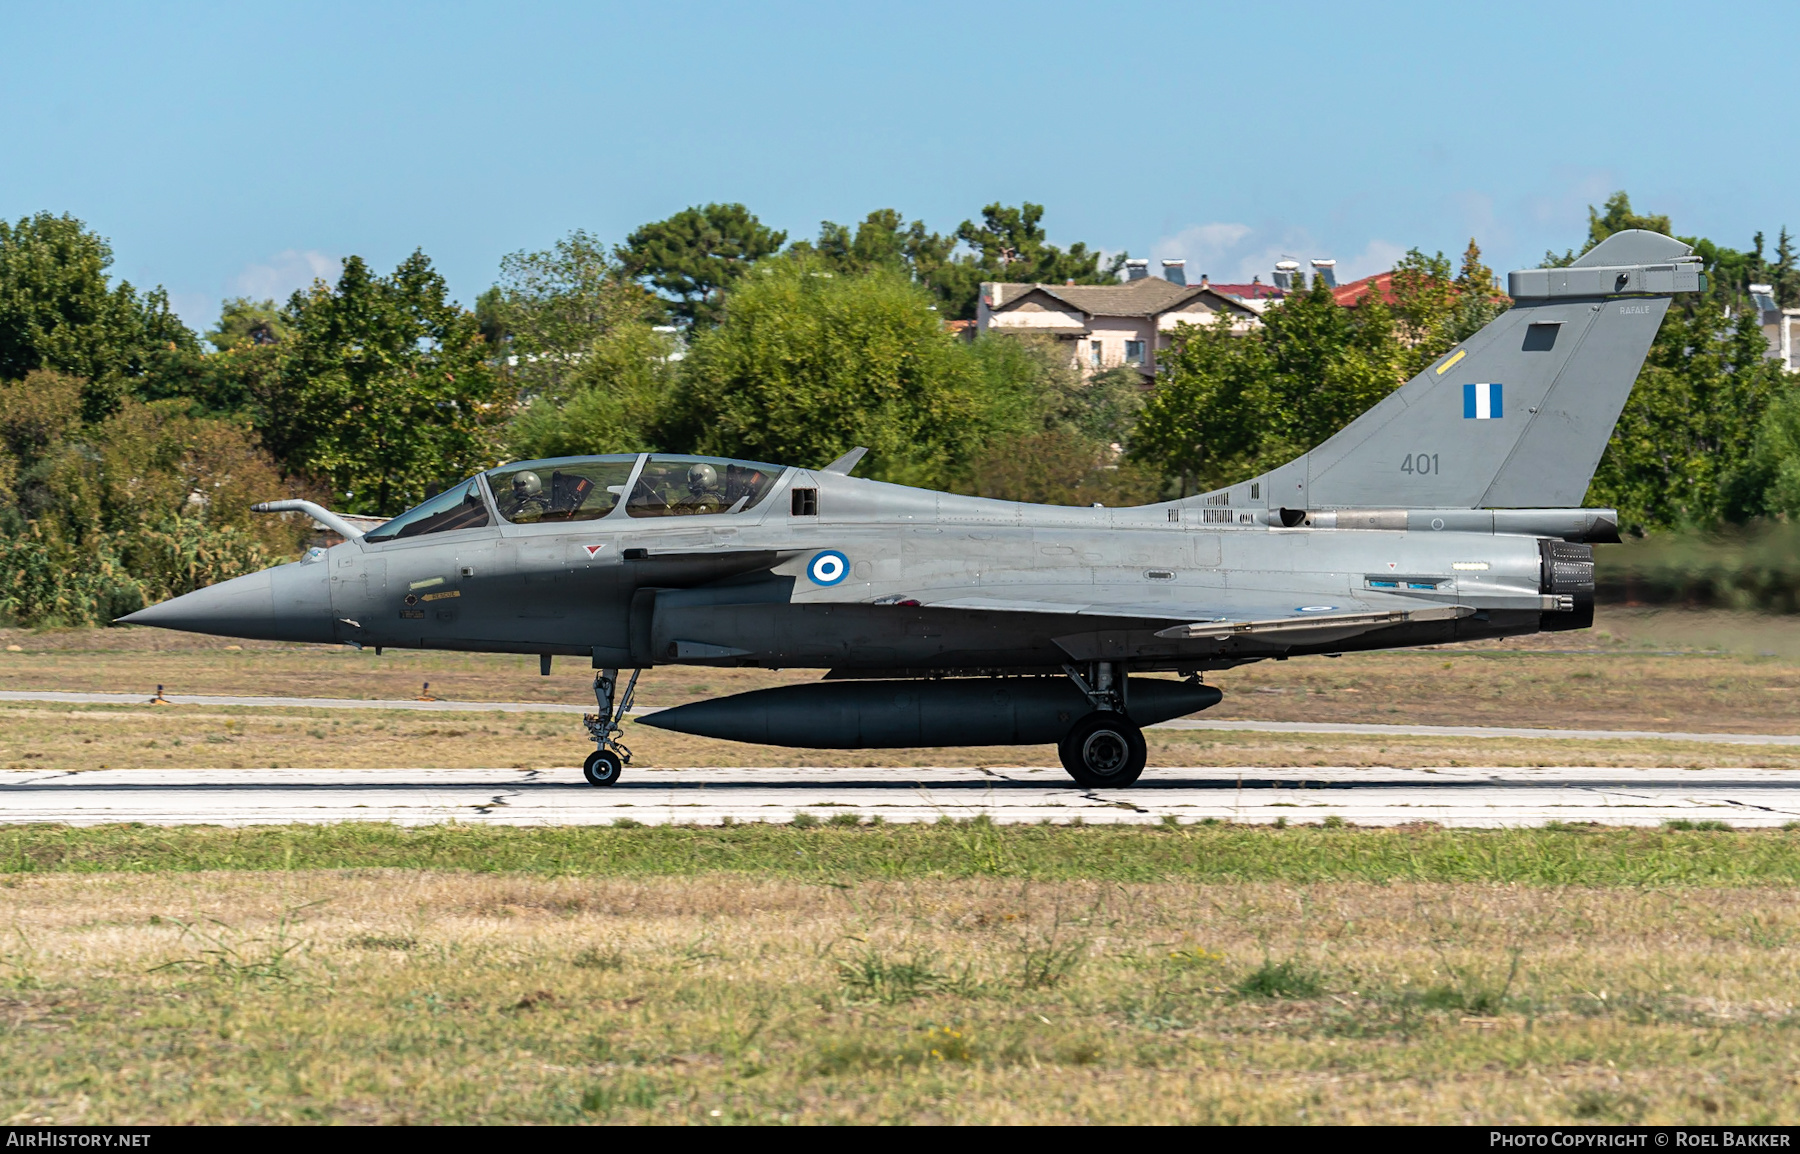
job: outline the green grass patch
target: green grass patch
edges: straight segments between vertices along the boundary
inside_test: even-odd
[[[688,876],[741,874],[846,883],[864,879],[987,877],[1100,881],[1471,882],[1546,885],[1790,885],[1800,880],[1800,839],[1790,830],[1572,828],[1503,830],[1375,829],[1211,825],[1167,826],[1005,826],[982,822],[925,825],[745,824],[718,827],[640,826],[622,822],[610,827],[545,828],[438,826],[412,829],[385,824],[293,825],[249,828],[31,825],[0,831],[0,876],[23,873],[321,869],[423,869],[553,876]]]

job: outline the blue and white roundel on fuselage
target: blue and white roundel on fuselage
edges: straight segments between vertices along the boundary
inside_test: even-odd
[[[841,552],[834,550],[827,550],[816,554],[807,565],[807,574],[814,583],[823,586],[831,586],[842,582],[849,573],[850,567],[847,557]]]

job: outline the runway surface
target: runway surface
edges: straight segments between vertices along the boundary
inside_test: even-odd
[[[66,773],[0,772],[0,822],[199,824],[235,825],[377,821],[405,824],[593,825],[629,819],[644,823],[717,824],[725,820],[787,822],[798,812],[911,822],[987,815],[997,822],[1155,823],[1165,819],[1313,823],[1334,815],[1356,825],[1390,825],[1424,821],[1464,827],[1539,825],[1550,821],[1653,825],[1672,819],[1721,820],[1735,826],[1780,825],[1800,818],[1800,772],[1748,769],[1719,770],[1566,768],[1318,769],[1152,769],[1130,790],[1085,791],[1072,787],[1060,769],[1036,769],[628,769],[619,786],[603,789],[586,786],[578,770],[124,770]]]
[[[1585,740],[1661,740],[1708,744],[1800,746],[1800,734],[1570,729],[1514,727],[1226,720],[1183,718],[1149,727],[1161,729],[1394,736]],[[405,710],[464,712],[555,713],[578,714],[594,711],[592,706],[537,702],[480,702],[204,695],[167,695],[165,705]],[[39,691],[0,691],[0,701],[78,704],[150,704],[144,694],[87,693]],[[629,711],[635,716],[657,712],[652,707]]]

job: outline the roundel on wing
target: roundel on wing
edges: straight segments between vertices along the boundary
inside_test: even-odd
[[[807,574],[814,583],[823,586],[835,585],[843,581],[849,572],[850,567],[846,555],[836,550],[827,550],[816,554],[807,565]]]

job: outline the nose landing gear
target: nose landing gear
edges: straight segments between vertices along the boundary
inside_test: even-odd
[[[605,669],[595,678],[594,687],[599,713],[583,715],[583,724],[598,747],[587,758],[584,764],[584,776],[590,785],[602,787],[616,784],[624,768],[631,760],[631,751],[618,740],[622,733],[622,719],[630,707],[641,670],[634,669],[622,695],[615,696],[619,670]]]

